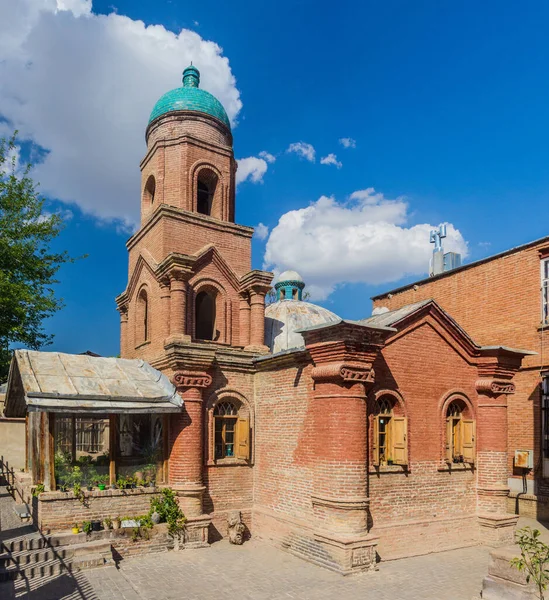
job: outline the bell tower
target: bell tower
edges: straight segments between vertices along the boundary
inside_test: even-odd
[[[272,278],[272,273],[251,270],[251,246],[252,228],[235,224],[235,177],[237,166],[234,156],[230,121],[221,103],[211,94],[200,87],[200,72],[192,64],[183,71],[182,86],[165,93],[154,106],[145,133],[147,151],[141,163],[141,226],[127,243],[129,254],[128,288],[117,298],[121,319],[121,357],[142,358],[162,370],[168,355],[173,359],[182,345],[187,349],[206,345],[211,349],[229,347],[250,352],[264,352],[264,299]]]

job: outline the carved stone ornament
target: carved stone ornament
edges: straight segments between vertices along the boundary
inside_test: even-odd
[[[245,525],[242,521],[241,515],[240,511],[230,511],[227,517],[228,527],[228,531],[229,543],[237,545],[242,545],[244,540]]]
[[[476,381],[476,388],[478,392],[490,393],[495,395],[502,394],[515,394],[515,384],[511,382],[507,381],[498,380],[490,379],[480,379]]]
[[[314,368],[312,372],[313,379],[318,380],[327,380],[331,379],[338,380],[342,380],[346,382],[369,383],[374,382],[375,376],[375,372],[370,363],[331,363],[327,364],[322,364]]]
[[[178,388],[205,388],[212,384],[212,378],[208,373],[202,372],[197,372],[177,371],[173,377],[173,383]]]

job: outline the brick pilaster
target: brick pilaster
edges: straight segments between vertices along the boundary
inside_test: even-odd
[[[246,291],[240,294],[239,319],[239,345],[245,347],[250,344],[250,310],[249,295]]]

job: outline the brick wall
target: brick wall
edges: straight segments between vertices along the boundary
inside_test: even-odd
[[[540,254],[544,256],[549,244],[549,240],[545,239],[511,253],[410,286],[402,290],[374,298],[374,307],[384,306],[392,310],[417,301],[432,298],[462,326],[475,342],[482,345],[502,345],[534,351],[538,355],[525,357],[521,371],[515,376],[516,393],[508,397],[508,473],[513,487],[518,490],[521,486],[521,472],[513,469],[514,449],[527,449],[534,450],[535,471],[528,476],[529,480],[535,476],[538,480],[536,487],[546,496],[549,488],[542,477],[540,434],[541,430],[540,413],[539,369],[549,366],[549,334],[539,329],[541,316],[540,271]]]

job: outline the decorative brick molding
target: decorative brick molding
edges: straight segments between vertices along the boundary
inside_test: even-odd
[[[212,377],[207,373],[199,373],[188,371],[177,371],[173,377],[173,382],[177,389],[196,388],[205,388],[210,386],[212,382]]]
[[[315,367],[312,371],[312,378],[316,381],[337,380],[341,380],[345,382],[372,383],[375,377],[375,373],[371,363],[324,363]]]
[[[515,394],[515,384],[512,382],[503,380],[487,379],[478,379],[475,384],[476,389],[478,392],[487,393],[495,395],[502,394]]]

